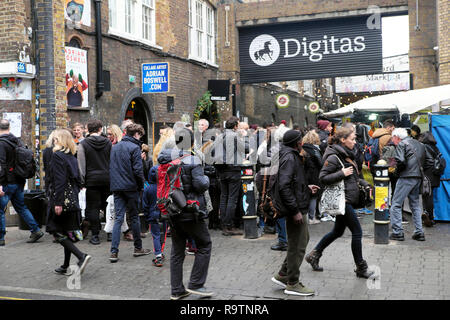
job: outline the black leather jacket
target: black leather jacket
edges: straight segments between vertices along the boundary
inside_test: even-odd
[[[420,169],[421,165],[424,171],[433,166],[433,160],[430,156],[426,151],[424,145],[418,141],[409,137],[407,137],[400,142],[396,147],[394,157],[396,161],[397,165],[397,171],[400,178],[422,178],[422,174]]]

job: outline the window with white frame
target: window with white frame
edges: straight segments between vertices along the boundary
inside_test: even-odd
[[[189,42],[188,40],[189,51],[189,55],[192,56],[193,54],[193,48],[191,39],[193,39],[193,14],[192,1],[194,0],[188,0],[188,12],[189,16],[188,21],[188,36]]]
[[[215,12],[212,6],[207,1],[201,0],[188,0],[189,14],[188,30],[189,42],[189,58],[212,64],[215,64]]]
[[[155,42],[155,33],[156,29],[155,16],[155,0],[109,0],[109,33],[122,37],[152,45],[158,47]]]
[[[147,40],[152,41],[153,41],[153,19],[155,7],[154,6],[154,0],[143,0],[142,5],[142,37]]]

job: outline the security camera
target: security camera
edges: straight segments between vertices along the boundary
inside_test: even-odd
[[[434,52],[435,51],[438,51],[439,50],[439,46],[437,46],[433,47]]]

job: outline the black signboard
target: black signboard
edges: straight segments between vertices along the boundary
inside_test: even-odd
[[[214,101],[227,101],[229,100],[230,90],[230,80],[208,80],[208,89],[211,93],[211,100]]]
[[[275,82],[280,81],[300,80],[382,73],[382,39],[381,28],[370,29],[367,25],[368,15],[348,18],[321,20],[252,27],[240,28],[239,33],[241,83]]]

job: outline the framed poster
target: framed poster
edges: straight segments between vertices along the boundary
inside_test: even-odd
[[[74,25],[79,25],[81,24],[87,26],[91,26],[91,0],[65,0],[64,14],[66,19],[70,20]]]
[[[85,108],[89,107],[88,100],[88,84],[87,61],[87,51],[82,49],[71,47],[65,47],[66,73],[66,85],[67,105],[70,107],[81,107]]]

